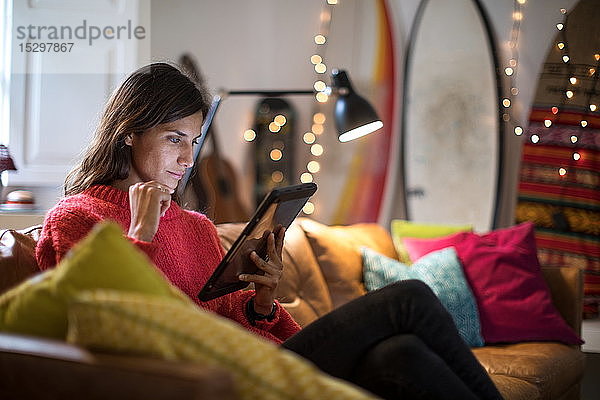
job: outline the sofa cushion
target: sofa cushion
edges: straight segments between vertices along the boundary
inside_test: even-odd
[[[347,383],[324,374],[313,365],[294,353],[254,335],[232,321],[202,309],[163,298],[135,293],[99,290],[82,293],[70,307],[68,341],[96,350],[111,351],[157,357],[169,360],[191,361],[212,367],[225,368],[231,373],[240,399],[370,399],[374,397]]]
[[[524,223],[509,228],[499,229],[483,235],[471,233],[460,233],[440,239],[406,239],[405,244],[412,258],[416,259],[430,252],[449,246],[454,246],[460,259],[478,304],[483,336],[487,343],[530,341],[559,341],[569,344],[582,344],[581,340],[565,322],[553,304],[548,287],[543,277],[538,260],[532,223]]]
[[[299,218],[298,220],[308,239],[328,286],[334,309],[366,293],[362,278],[362,264],[361,247],[367,247],[390,258],[398,259],[389,233],[379,225],[372,223],[365,223],[346,226],[328,226],[306,218]]]
[[[468,225],[456,225],[434,224],[418,223],[406,220],[398,219],[392,219],[390,226],[392,239],[400,261],[406,264],[413,263],[404,244],[404,238],[433,238],[445,236],[455,233],[465,231],[472,231],[472,226]]]
[[[106,222],[97,225],[87,237],[73,247],[56,268],[35,276],[0,296],[0,330],[17,333],[64,339],[67,329],[67,304],[79,290],[95,288],[107,288],[138,292],[175,298],[180,301],[192,302],[168,283],[161,272],[152,266],[146,255],[124,239],[121,228],[114,223]]]
[[[18,231],[10,229],[0,232],[0,293],[4,292],[10,288],[15,286],[27,278],[39,272],[35,256],[35,251],[36,241],[39,237],[39,227],[35,226],[27,229]]]
[[[276,291],[275,296],[285,308],[301,326],[305,326],[319,317],[331,311],[333,307],[326,283],[304,232],[297,223],[293,223],[286,232],[286,236],[282,253],[283,257],[284,273]],[[245,224],[237,223],[216,225],[223,246],[228,250],[241,232]]]
[[[521,379],[509,376],[492,374],[490,377],[501,394],[503,399],[518,400],[532,400],[539,399],[540,397],[539,391],[535,385]]]
[[[585,356],[577,347],[556,343],[531,342],[506,345],[496,345],[473,349],[474,353],[480,362],[491,375],[498,375],[511,376],[528,382],[536,386],[542,399],[559,398],[563,395],[573,386],[579,383],[584,373]]]
[[[483,346],[483,341],[475,298],[466,280],[454,248],[448,248],[433,252],[420,259],[413,265],[409,266],[381,255],[367,248],[363,248],[364,276],[365,286],[369,291],[378,289],[396,281],[412,279],[421,280],[430,287],[451,315],[460,335],[467,344],[472,347]]]

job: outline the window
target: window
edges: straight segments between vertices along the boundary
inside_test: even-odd
[[[0,0],[0,143],[8,145],[9,134],[8,133],[10,120],[9,116],[10,96],[10,57],[11,49],[10,45],[12,36],[10,31],[11,27],[11,0]]]

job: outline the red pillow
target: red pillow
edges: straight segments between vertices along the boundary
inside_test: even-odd
[[[471,286],[478,305],[483,337],[486,343],[530,341],[558,341],[568,344],[582,344],[583,342],[564,321],[552,302],[549,290],[541,272],[534,237],[533,223],[527,222],[509,228],[501,229],[482,235],[464,232],[437,239],[418,239],[404,238],[404,244],[413,262],[425,254],[451,246],[455,247],[464,269],[465,275]]]

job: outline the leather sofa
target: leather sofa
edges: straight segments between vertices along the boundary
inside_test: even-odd
[[[235,396],[227,371],[206,368],[195,365],[117,355],[96,354],[69,344],[50,340],[0,333],[0,398],[65,398],[76,397],[97,398],[154,398],[227,399]],[[284,276],[278,289],[278,299],[301,325],[305,325],[336,307],[364,293],[359,246],[364,245],[392,257],[395,253],[391,237],[387,231],[375,224],[358,224],[346,227],[329,227],[301,217],[288,229],[284,250]],[[551,342],[531,342],[488,346],[474,349],[474,353],[488,372],[505,399],[578,399],[584,368],[584,355],[578,347]],[[0,293],[38,272],[33,252],[40,230],[38,226],[19,231],[7,230],[0,233]],[[582,275],[578,269],[555,267],[542,269],[554,302],[568,324],[579,334],[581,329]],[[222,224],[217,227],[223,246],[228,249],[242,229],[244,224]]]

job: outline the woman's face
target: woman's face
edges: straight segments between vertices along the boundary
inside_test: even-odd
[[[191,115],[170,123],[160,125],[141,134],[128,137],[125,143],[131,146],[132,159],[128,178],[122,184],[127,187],[139,182],[156,181],[174,190],[187,169],[193,165],[193,140],[200,136],[202,121],[202,112]]]

